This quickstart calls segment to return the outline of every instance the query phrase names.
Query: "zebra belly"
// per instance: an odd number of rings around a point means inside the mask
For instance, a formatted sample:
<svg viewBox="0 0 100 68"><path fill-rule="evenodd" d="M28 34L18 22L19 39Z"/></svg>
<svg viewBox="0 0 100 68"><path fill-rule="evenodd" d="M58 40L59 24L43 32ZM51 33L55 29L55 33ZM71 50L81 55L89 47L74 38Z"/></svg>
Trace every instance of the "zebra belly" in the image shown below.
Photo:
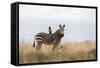
<svg viewBox="0 0 100 68"><path fill-rule="evenodd" d="M48 45L53 45L53 42L43 42L43 44Z"/></svg>

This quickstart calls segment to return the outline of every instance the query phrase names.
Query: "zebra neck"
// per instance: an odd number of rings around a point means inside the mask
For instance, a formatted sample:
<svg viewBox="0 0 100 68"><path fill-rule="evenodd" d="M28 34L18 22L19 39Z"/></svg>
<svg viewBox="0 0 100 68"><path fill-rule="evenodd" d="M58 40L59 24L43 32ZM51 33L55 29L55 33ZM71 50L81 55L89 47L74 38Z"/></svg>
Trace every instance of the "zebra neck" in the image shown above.
<svg viewBox="0 0 100 68"><path fill-rule="evenodd" d="M59 30L55 32L55 37L59 38L60 39L64 36L62 35L61 35Z"/></svg>

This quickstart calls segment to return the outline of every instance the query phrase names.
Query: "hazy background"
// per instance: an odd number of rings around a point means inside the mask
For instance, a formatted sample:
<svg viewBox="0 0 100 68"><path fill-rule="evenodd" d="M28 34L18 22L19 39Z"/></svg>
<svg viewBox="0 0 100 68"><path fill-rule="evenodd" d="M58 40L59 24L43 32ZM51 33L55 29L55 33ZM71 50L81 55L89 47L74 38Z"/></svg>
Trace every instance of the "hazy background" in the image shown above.
<svg viewBox="0 0 100 68"><path fill-rule="evenodd" d="M95 22L96 20L95 9L82 8L78 8L64 7L59 7L45 6L41 6L25 5L20 5L19 8L19 41L23 40L24 38L24 40L30 42L31 44L33 40L36 33L40 32L44 32L48 33L48 26L51 26L53 30L54 33L59 27L59 24L64 24L66 25L65 30L65 36L61 39L64 41L78 41L91 40L95 40L95 34L96 36L95 32L96 28Z"/></svg>

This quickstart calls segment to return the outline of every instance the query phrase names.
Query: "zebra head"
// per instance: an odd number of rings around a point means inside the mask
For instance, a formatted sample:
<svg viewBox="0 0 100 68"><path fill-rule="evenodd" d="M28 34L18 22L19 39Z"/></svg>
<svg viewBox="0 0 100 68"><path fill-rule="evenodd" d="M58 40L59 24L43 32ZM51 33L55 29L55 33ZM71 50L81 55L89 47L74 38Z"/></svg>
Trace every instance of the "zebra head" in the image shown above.
<svg viewBox="0 0 100 68"><path fill-rule="evenodd" d="M65 23L62 27L60 23L59 27L59 31L61 36L64 36L64 31Z"/></svg>
<svg viewBox="0 0 100 68"><path fill-rule="evenodd" d="M48 30L50 35L52 32L52 30L50 26L49 25L49 29Z"/></svg>

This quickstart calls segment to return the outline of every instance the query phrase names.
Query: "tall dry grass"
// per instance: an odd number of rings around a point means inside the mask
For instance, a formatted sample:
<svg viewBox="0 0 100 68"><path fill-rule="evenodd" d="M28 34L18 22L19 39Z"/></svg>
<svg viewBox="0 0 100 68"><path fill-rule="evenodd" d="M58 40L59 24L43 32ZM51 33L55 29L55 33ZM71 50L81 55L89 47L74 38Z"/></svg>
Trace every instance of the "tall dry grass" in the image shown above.
<svg viewBox="0 0 100 68"><path fill-rule="evenodd" d="M63 61L71 61L86 60L92 60L96 59L96 43L92 41L86 41L82 42L66 42L58 46L55 51L52 51L52 49L53 45L43 45L41 48L41 50L36 50L36 48L34 48L33 49L32 44L25 42L20 42L19 51L19 62L20 64L29 63L35 63L48 62Z"/></svg>

